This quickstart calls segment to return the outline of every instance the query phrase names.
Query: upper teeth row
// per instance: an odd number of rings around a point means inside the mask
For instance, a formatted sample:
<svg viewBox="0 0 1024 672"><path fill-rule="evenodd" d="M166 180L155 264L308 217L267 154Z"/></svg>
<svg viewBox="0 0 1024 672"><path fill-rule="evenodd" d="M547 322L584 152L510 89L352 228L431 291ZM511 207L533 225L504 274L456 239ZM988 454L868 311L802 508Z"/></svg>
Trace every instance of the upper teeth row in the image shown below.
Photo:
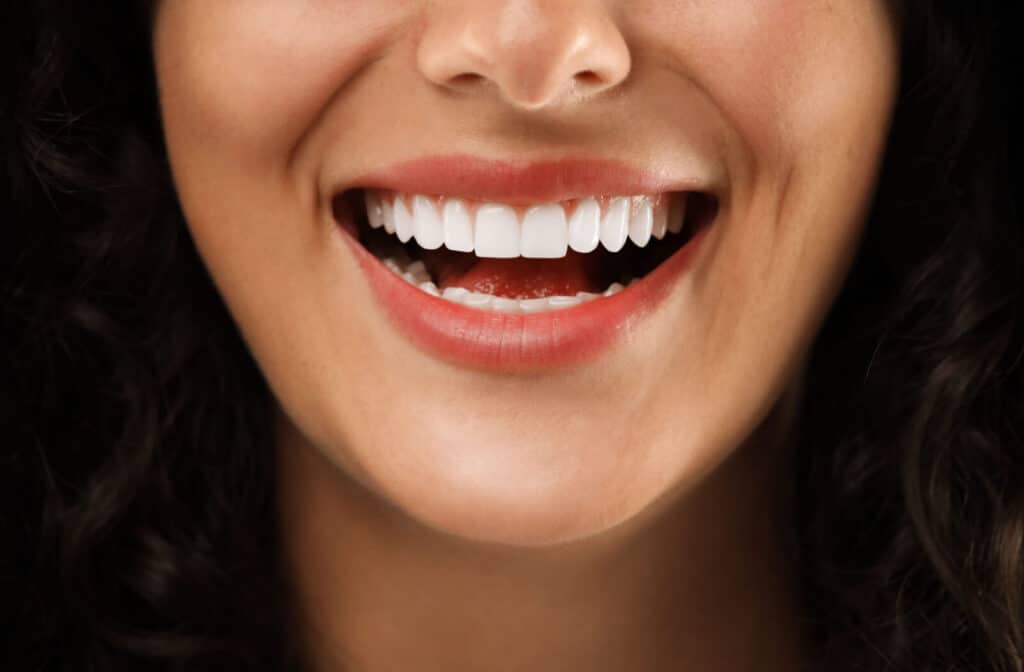
<svg viewBox="0 0 1024 672"><path fill-rule="evenodd" d="M467 201L451 197L440 199L421 195L405 196L400 194L365 190L365 202L370 225L396 235L402 243L414 238L420 247L431 250L443 247L460 252L472 252L479 257L504 258L558 258L566 256L568 249L583 253L593 252L601 243L609 252L620 252L628 238L642 248L653 238L660 239L668 233L681 233L685 212L685 197L677 193L668 198L641 196L606 198L603 206L594 196L579 200L570 216L562 203L550 203L528 207L521 220L513 206L496 203L479 203L474 216Z"/></svg>

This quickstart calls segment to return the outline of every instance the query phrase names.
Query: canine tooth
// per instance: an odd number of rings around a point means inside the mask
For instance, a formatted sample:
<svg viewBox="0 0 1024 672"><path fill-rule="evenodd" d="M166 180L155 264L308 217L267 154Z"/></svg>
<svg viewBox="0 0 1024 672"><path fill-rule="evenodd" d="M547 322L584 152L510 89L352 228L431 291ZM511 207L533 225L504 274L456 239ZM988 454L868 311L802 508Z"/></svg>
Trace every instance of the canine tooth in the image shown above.
<svg viewBox="0 0 1024 672"><path fill-rule="evenodd" d="M474 236L471 218L462 200L455 198L448 198L444 204L443 213L444 245L450 250L462 252L472 252L474 248Z"/></svg>
<svg viewBox="0 0 1024 672"><path fill-rule="evenodd" d="M380 205L380 211L385 231L390 234L396 234L396 229L393 204L381 198Z"/></svg>
<svg viewBox="0 0 1024 672"><path fill-rule="evenodd" d="M599 297L599 295L594 293L586 292L580 292L576 293L576 298L580 299L580 301L584 303L595 299Z"/></svg>
<svg viewBox="0 0 1024 672"><path fill-rule="evenodd" d="M517 313L521 312L519 301L503 297L495 297L490 305L490 309L498 312L511 313Z"/></svg>
<svg viewBox="0 0 1024 672"><path fill-rule="evenodd" d="M609 207L601 223L601 242L607 250L614 253L622 249L628 236L630 207L630 199L617 197L611 200Z"/></svg>
<svg viewBox="0 0 1024 672"><path fill-rule="evenodd" d="M678 234L682 232L686 210L686 203L684 195L677 195L671 199L671 205L669 210L668 223L668 231L674 234Z"/></svg>
<svg viewBox="0 0 1024 672"><path fill-rule="evenodd" d="M651 200L647 197L640 197L635 204L635 208L631 216L630 221L629 237L635 245L642 248L646 246L650 240L653 230L653 211Z"/></svg>
<svg viewBox="0 0 1024 672"><path fill-rule="evenodd" d="M504 205L490 203L479 207L476 220L474 247L476 256L494 258L515 258L520 256L520 227L517 216L512 208Z"/></svg>
<svg viewBox="0 0 1024 672"><path fill-rule="evenodd" d="M621 284L616 282L611 284L605 291L603 295L606 297L614 295L621 291L625 287Z"/></svg>
<svg viewBox="0 0 1024 672"><path fill-rule="evenodd" d="M541 312L549 308L548 299L546 298L537 298L535 299L530 299L520 300L519 303L520 308L523 313L530 313Z"/></svg>
<svg viewBox="0 0 1024 672"><path fill-rule="evenodd" d="M575 252L586 253L592 252L598 246L600 239L601 226L599 205L594 198L586 198L579 202L574 213L569 222L569 235L568 244Z"/></svg>
<svg viewBox="0 0 1024 672"><path fill-rule="evenodd" d="M432 281L428 281L422 283L418 285L421 290L436 297L440 297L441 295L436 285Z"/></svg>
<svg viewBox="0 0 1024 672"><path fill-rule="evenodd" d="M580 304L581 300L575 296L571 297L567 296L550 296L547 300L550 307L555 308L565 308L575 306Z"/></svg>
<svg viewBox="0 0 1024 672"><path fill-rule="evenodd" d="M560 258L566 255L568 244L568 230L564 208L558 204L547 204L528 208L522 223L521 242L521 256L529 258Z"/></svg>
<svg viewBox="0 0 1024 672"><path fill-rule="evenodd" d="M413 209L414 235L419 246L428 250L433 250L442 246L444 233L442 222L431 199L420 195L413 197Z"/></svg>
<svg viewBox="0 0 1024 672"><path fill-rule="evenodd" d="M652 233L653 237L659 240L663 239L667 232L667 228L669 212L667 204L663 203L653 210Z"/></svg>
<svg viewBox="0 0 1024 672"><path fill-rule="evenodd" d="M396 234L399 240L404 243L411 239L414 234L414 221L411 214L404 202L401 198L396 198L394 205L394 215Z"/></svg>
<svg viewBox="0 0 1024 672"><path fill-rule="evenodd" d="M364 194L364 201L370 226L375 229L383 227L384 223L381 199L374 191L366 191Z"/></svg>

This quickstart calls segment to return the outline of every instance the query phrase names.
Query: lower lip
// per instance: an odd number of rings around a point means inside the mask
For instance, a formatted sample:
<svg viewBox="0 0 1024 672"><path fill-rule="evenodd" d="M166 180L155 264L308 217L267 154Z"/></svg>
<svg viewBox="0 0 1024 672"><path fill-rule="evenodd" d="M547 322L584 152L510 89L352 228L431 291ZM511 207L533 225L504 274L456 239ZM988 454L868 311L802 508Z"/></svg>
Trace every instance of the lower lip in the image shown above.
<svg viewBox="0 0 1024 672"><path fill-rule="evenodd" d="M470 368L495 371L543 371L583 364L598 358L635 330L666 300L676 281L686 272L710 227L705 227L668 259L647 275L613 296L599 298L571 308L541 313L513 314L472 309L423 292L389 270L354 238L349 226L341 226L342 234L367 277L373 292L394 324L424 351L454 364Z"/></svg>

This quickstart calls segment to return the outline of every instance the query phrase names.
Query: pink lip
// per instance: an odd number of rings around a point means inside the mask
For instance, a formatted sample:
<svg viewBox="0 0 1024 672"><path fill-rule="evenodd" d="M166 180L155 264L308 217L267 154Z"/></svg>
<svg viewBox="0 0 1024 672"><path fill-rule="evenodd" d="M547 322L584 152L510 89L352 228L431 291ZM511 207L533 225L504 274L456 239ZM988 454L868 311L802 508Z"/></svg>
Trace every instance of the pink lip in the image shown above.
<svg viewBox="0 0 1024 672"><path fill-rule="evenodd" d="M343 236L368 278L371 288L393 322L422 349L452 363L478 369L517 372L549 370L582 363L598 357L640 324L667 296L676 279L687 270L708 229L704 229L651 273L613 296L599 298L572 308L549 312L528 314L512 314L472 309L426 293L408 283L387 268L346 232Z"/></svg>
<svg viewBox="0 0 1024 672"><path fill-rule="evenodd" d="M345 239L367 277L372 290L394 324L422 350L457 365L486 370L523 372L551 370L594 360L634 331L665 300L676 280L686 271L710 228L706 227L644 278L611 297L604 297L564 310L528 314L511 314L474 309L425 293L394 274L356 240L354 221L338 220ZM406 193L458 196L520 205L567 200L592 195L632 195L708 189L696 179L671 179L608 160L565 159L538 163L494 161L463 155L450 155L403 162L351 181L351 186L385 189Z"/></svg>
<svg viewBox="0 0 1024 672"><path fill-rule="evenodd" d="M595 195L627 195L658 194L676 191L708 191L707 183L697 177L671 178L654 172L642 170L621 162L607 159L578 159L568 158L546 161L509 161L485 159L463 154L453 154L420 158L395 164L352 180L352 186L383 189L412 194L435 195L450 195L481 200L497 201L511 205L528 205L546 202L554 202Z"/></svg>

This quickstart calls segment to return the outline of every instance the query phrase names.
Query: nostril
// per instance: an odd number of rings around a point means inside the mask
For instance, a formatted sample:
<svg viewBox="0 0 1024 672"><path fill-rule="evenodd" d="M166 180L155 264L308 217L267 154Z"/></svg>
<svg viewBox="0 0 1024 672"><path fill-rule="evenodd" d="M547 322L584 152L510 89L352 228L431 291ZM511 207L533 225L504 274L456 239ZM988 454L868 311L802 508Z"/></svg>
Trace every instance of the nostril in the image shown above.
<svg viewBox="0 0 1024 672"><path fill-rule="evenodd" d="M572 78L572 83L578 91L584 92L600 91L605 85L605 78L592 70L585 70L575 74Z"/></svg>
<svg viewBox="0 0 1024 672"><path fill-rule="evenodd" d="M452 86L460 88L466 88L478 85L484 78L481 74L467 72L465 73L461 73L450 78L449 83Z"/></svg>

